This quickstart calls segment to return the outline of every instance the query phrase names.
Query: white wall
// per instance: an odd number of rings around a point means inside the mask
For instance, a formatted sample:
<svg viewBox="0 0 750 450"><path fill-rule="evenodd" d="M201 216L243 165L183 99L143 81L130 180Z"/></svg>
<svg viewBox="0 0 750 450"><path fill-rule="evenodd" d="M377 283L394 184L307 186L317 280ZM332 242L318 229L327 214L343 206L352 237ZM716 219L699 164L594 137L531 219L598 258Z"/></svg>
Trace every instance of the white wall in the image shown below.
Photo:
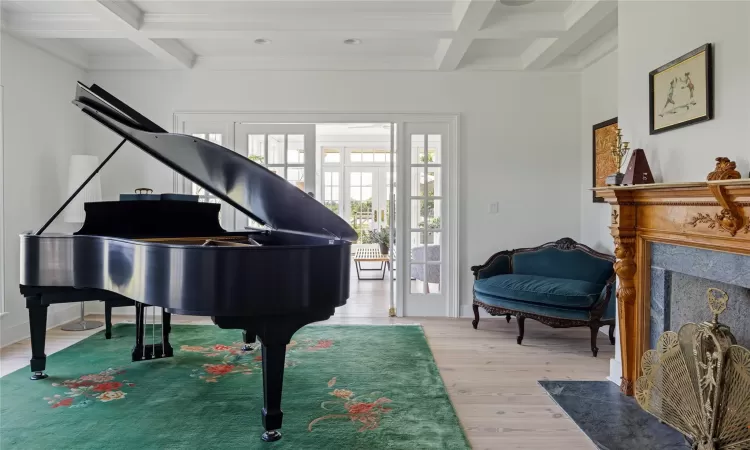
<svg viewBox="0 0 750 450"><path fill-rule="evenodd" d="M586 69L581 73L581 150L580 161L582 170L581 201L581 242L601 252L612 254L614 249L613 241L609 231L610 207L607 203L593 203L590 189L592 185L592 166L593 162L592 147L592 126L617 116L618 108L618 57L617 52L613 52ZM616 372L621 363L620 348L617 344L615 358L610 361L611 372ZM608 326L602 328L602 333L608 333ZM612 380L619 384L619 377Z"/></svg>
<svg viewBox="0 0 750 450"><path fill-rule="evenodd" d="M4 87L4 173L5 251L2 262L5 278L4 297L7 314L0 319L0 344L4 345L28 335L28 318L24 299L18 291L19 269L19 234L40 227L62 203L67 189L68 155L85 152L84 116L71 102L75 93L76 80L84 80L85 73L8 35L2 35L2 80ZM48 325L52 326L73 319L77 314L77 305L57 305L50 308L48 315ZM67 225L58 221L50 230L71 231Z"/></svg>
<svg viewBox="0 0 750 450"><path fill-rule="evenodd" d="M92 80L119 97L165 128L172 129L174 111L323 112L433 112L461 114L460 142L461 146L460 247L461 302L465 313L470 311L472 277L468 267L484 262L496 250L535 245L565 236L578 238L580 230L580 82L578 74L550 73L312 72L207 72L195 70L167 72L92 72ZM172 176L170 170L129 145L116 155L102 174L104 199L114 199L119 194L144 185L161 192L172 190ZM94 122L87 124L88 148L102 156L117 144L117 138ZM501 214L488 215L488 205L495 200L501 204Z"/></svg>
<svg viewBox="0 0 750 450"><path fill-rule="evenodd" d="M737 161L740 172L747 178L750 168L750 150L747 133L750 120L750 2L741 1L624 1L619 4L619 120L625 139L632 143L631 148L643 148L657 182L695 181L703 180L714 167L714 157L725 156ZM714 43L715 116L713 120L651 136L649 132L648 99L648 72L706 43Z"/></svg>
<svg viewBox="0 0 750 450"><path fill-rule="evenodd" d="M604 203L593 203L592 198L592 166L593 162L592 147L592 126L618 116L618 52L613 52L583 71L581 75L581 147L580 160L582 177L581 182L581 242L599 251L612 254L613 250L613 241L609 232L610 205Z"/></svg>

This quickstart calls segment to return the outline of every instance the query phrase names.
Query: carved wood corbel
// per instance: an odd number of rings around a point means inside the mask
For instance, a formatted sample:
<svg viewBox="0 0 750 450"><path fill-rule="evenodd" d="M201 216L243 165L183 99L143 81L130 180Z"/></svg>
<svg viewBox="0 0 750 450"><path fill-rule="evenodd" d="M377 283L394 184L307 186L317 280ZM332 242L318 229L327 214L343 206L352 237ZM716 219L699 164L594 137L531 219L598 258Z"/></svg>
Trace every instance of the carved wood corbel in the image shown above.
<svg viewBox="0 0 750 450"><path fill-rule="evenodd" d="M633 395L633 387L635 382L637 361L636 348L636 331L633 326L637 314L636 303L636 279L637 267L635 261L635 237L615 236L615 254L616 260L614 269L618 277L618 287L617 291L619 326L625 332L621 332L621 350L623 370L621 385L621 391L627 395Z"/></svg>
<svg viewBox="0 0 750 450"><path fill-rule="evenodd" d="M721 212L712 216L708 213L696 213L686 224L696 227L699 224L705 224L711 229L717 228L721 231L728 232L731 236L735 236L742 229L746 234L750 228L750 219L745 215L740 207L729 199L723 186L715 184L709 184L708 187L710 191L722 207Z"/></svg>

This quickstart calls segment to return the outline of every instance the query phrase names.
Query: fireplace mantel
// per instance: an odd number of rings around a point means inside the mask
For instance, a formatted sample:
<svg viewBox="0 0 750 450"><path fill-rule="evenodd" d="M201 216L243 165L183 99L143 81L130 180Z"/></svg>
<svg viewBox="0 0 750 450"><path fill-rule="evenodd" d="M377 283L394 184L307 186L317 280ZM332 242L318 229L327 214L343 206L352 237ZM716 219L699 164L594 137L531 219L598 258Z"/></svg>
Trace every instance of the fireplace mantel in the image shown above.
<svg viewBox="0 0 750 450"><path fill-rule="evenodd" d="M650 246L653 242L701 248L750 256L750 179L681 183L663 183L629 186L614 186L593 189L598 197L603 197L612 207L610 228L615 244L615 268L618 278L618 307L620 342L622 358L622 376L621 391L632 396L635 382L640 373L641 357L649 347L650 329Z"/></svg>

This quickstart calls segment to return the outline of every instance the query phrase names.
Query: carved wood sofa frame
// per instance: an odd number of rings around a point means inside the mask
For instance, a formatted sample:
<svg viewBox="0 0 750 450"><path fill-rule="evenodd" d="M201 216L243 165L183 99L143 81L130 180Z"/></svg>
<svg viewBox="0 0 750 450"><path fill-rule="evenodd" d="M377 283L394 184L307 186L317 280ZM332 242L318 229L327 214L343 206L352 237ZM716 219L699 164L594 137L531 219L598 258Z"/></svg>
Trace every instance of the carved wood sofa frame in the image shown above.
<svg viewBox="0 0 750 450"><path fill-rule="evenodd" d="M524 335L524 322L527 317L554 328L589 327L591 332L591 350L595 358L599 352L596 344L599 330L602 326L609 325L609 338L611 345L615 344L614 330L615 326L615 318L602 320L602 317L608 307L612 292L615 288L616 276L613 269L613 274L606 284L607 291L603 299L595 304L590 311L589 320L578 320L540 315L489 305L477 299L475 292L472 306L474 314L473 327L477 330L479 319L479 307L483 307L491 316L500 316L505 315L506 321L510 322L512 316L516 317L518 329L517 344L521 346ZM561 250L580 250L591 256L609 261L614 264L615 260L614 256L607 255L596 251L585 245L581 244L570 238L563 238L557 241L547 243L537 247L506 250L495 253L484 264L470 267L476 280L499 274L495 263L499 257L507 256L510 262L510 273L513 269L513 255L525 252L536 251L547 248L553 248Z"/></svg>

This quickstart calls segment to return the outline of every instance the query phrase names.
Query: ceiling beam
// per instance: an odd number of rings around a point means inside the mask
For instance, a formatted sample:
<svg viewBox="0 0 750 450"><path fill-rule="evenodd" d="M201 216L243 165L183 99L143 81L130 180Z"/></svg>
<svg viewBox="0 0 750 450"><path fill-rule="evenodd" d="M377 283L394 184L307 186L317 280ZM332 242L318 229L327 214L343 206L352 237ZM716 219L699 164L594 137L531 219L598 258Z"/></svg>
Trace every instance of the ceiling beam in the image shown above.
<svg viewBox="0 0 750 450"><path fill-rule="evenodd" d="M575 58L576 68L582 70L594 64L607 55L617 50L619 41L618 40L618 29L616 28L595 41L595 42L585 49Z"/></svg>
<svg viewBox="0 0 750 450"><path fill-rule="evenodd" d="M114 30L90 14L57 14L35 13L7 13L3 14L2 29L20 38L55 39L84 38L116 38L123 37L121 33Z"/></svg>
<svg viewBox="0 0 750 450"><path fill-rule="evenodd" d="M199 56L196 60L193 71L205 70L280 71L297 71L301 70L318 71L328 70L349 71L391 71L395 70L418 71L434 71L434 62L431 57L395 56L389 56L374 58L367 56L351 58L316 56L273 57L221 56ZM169 66L160 61L144 57L118 57L96 56L90 59L90 70L171 70Z"/></svg>
<svg viewBox="0 0 750 450"><path fill-rule="evenodd" d="M564 15L568 30L558 38L539 38L521 55L525 70L540 70L546 68L569 48L590 31L609 14L617 10L617 0L575 0L571 6L567 9Z"/></svg>
<svg viewBox="0 0 750 450"><path fill-rule="evenodd" d="M458 0L454 6L452 13L456 36L451 39L441 39L434 56L437 69L441 71L451 71L457 68L473 41L476 34L482 27L494 6L495 0Z"/></svg>
<svg viewBox="0 0 750 450"><path fill-rule="evenodd" d="M85 4L88 12L113 29L120 32L122 37L126 38L163 62L178 68L192 68L195 61L196 55L182 45L178 40L162 40L157 42L144 35L140 30L143 18L143 12L130 1L98 0L87 0Z"/></svg>

